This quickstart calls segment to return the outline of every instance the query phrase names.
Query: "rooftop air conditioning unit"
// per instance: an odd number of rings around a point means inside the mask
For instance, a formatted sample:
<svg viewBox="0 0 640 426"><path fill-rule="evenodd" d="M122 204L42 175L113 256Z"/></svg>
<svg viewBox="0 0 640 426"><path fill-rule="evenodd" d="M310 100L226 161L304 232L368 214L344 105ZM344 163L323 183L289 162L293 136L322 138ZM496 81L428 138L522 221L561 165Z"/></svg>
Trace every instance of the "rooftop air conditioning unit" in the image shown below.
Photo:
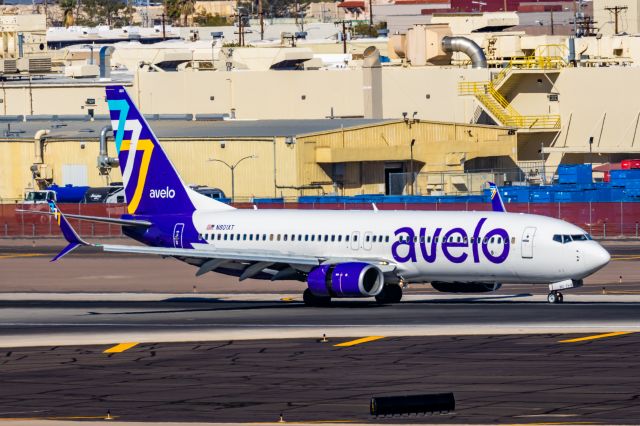
<svg viewBox="0 0 640 426"><path fill-rule="evenodd" d="M0 60L0 73L5 74L17 73L17 67L16 60L14 59L2 59L4 60Z"/></svg>
<svg viewBox="0 0 640 426"><path fill-rule="evenodd" d="M42 73L47 73L51 72L52 67L51 62L51 56L41 56L37 57L33 57L29 57L21 58L17 60L17 67L20 72L25 72L33 74Z"/></svg>

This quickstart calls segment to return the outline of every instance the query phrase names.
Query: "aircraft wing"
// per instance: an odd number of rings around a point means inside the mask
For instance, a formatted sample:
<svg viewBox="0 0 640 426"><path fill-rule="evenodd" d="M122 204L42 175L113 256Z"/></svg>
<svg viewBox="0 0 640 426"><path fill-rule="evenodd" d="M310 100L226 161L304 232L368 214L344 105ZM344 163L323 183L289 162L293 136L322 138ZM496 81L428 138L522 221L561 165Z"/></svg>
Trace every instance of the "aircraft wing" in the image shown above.
<svg viewBox="0 0 640 426"><path fill-rule="evenodd" d="M173 248L141 246L117 245L110 245L95 245L105 252L127 253L134 254L146 254L185 259L199 267L196 276L202 275L208 272L212 272L221 267L232 267L237 270L240 281L253 277L267 270L271 270L271 280L285 279L294 277L298 271L308 272L315 267L322 264L332 264L353 261L366 262L376 266L385 274L395 271L396 265L380 259L369 259L335 258L325 259L320 257L299 255L292 253L283 253L276 251L239 251L221 250L207 247L195 249Z"/></svg>
<svg viewBox="0 0 640 426"><path fill-rule="evenodd" d="M396 265L382 259L359 259L334 257L328 258L290 253L284 253L273 250L260 250L246 251L222 250L200 243L197 248L180 248L102 244L91 244L83 240L75 231L54 203L52 203L51 209L60 226L62 233L69 244L51 261L59 259L80 246L93 246L101 249L105 252L111 252L135 254L146 254L194 260L189 262L199 266L198 276L232 263L241 265L240 280L250 278L260 273L265 269L274 268L272 279L281 279L295 273L299 270L307 271L320 264L332 264L357 260L370 263L380 268L383 273L389 273L395 270Z"/></svg>
<svg viewBox="0 0 640 426"><path fill-rule="evenodd" d="M146 254L170 257L179 257L205 259L223 259L231 261L282 263L301 265L309 265L316 266L322 264L322 259L311 256L302 256L294 254L283 254L272 251L254 251L250 252L244 251L236 251L209 249L195 249L173 248L142 246L118 245L97 245L95 246L101 248L106 252L128 253L135 254Z"/></svg>

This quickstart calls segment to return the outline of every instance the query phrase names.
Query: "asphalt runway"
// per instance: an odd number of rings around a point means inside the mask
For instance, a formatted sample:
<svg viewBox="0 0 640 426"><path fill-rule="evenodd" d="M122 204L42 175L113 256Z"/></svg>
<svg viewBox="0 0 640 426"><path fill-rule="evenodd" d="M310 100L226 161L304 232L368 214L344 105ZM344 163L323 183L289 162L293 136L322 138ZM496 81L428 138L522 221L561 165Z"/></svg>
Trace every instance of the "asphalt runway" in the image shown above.
<svg viewBox="0 0 640 426"><path fill-rule="evenodd" d="M38 242L32 245L0 241L0 419L102 419L108 410L120 421L274 422L282 412L287 421L333 421L389 423L638 424L640 417L640 371L637 360L640 344L640 244L636 242L607 242L615 260L588 280L583 288L565 292L565 304L552 306L544 301L546 286L516 285L489 294L454 296L434 292L429 285L411 285L402 304L381 306L367 300L337 301L329 308L308 308L299 301L304 283L245 281L213 274L195 279L194 268L171 259L103 255L92 249L51 264L48 259L60 249L60 241ZM455 413L422 417L373 418L367 413L370 396L454 392L458 404ZM370 336L383 337L348 347L333 346L337 343ZM130 341L132 346L121 352L106 354L104 350ZM324 333L330 342L316 342ZM563 342L586 336L588 340Z"/></svg>
<svg viewBox="0 0 640 426"><path fill-rule="evenodd" d="M544 335L384 338L346 347L333 346L343 340L320 343L313 340L263 340L164 344L160 343L141 344L119 353L105 354L106 346L65 346L6 350L1 355L0 418L103 418L108 411L119 420L156 422L177 421L235 422L274 422L282 412L285 421L402 423L527 424L637 424L640 414L638 387L640 379L637 356L640 345L640 333L576 342L563 342L567 335ZM427 416L373 418L368 412L370 397L453 392L456 399L455 413Z"/></svg>

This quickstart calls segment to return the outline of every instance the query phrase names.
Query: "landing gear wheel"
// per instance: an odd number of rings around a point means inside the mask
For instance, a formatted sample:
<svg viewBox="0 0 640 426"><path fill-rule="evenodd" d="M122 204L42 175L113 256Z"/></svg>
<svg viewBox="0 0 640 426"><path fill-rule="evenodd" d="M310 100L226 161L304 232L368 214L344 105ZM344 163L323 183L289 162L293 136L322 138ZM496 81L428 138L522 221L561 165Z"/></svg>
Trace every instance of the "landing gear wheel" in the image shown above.
<svg viewBox="0 0 640 426"><path fill-rule="evenodd" d="M553 304L558 303L562 303L563 301L563 294L557 291L553 291L548 294L547 298L548 302Z"/></svg>
<svg viewBox="0 0 640 426"><path fill-rule="evenodd" d="M314 295L308 288L303 293L303 300L306 306L326 306L330 305L331 299L330 297L326 297L318 296Z"/></svg>
<svg viewBox="0 0 640 426"><path fill-rule="evenodd" d="M386 304L397 303L401 301L403 293L402 288L398 285L385 285L381 293L375 296L377 302L381 304Z"/></svg>

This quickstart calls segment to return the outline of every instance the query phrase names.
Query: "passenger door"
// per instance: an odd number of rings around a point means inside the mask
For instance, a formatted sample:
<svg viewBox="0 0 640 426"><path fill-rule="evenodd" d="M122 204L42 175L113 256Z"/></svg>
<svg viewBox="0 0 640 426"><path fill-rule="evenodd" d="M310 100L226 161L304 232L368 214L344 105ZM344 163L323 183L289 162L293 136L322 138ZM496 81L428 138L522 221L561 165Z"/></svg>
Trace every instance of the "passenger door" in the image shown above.
<svg viewBox="0 0 640 426"><path fill-rule="evenodd" d="M352 232L351 237L350 245L352 250L358 250L360 247L360 240L359 242L360 236L360 232Z"/></svg>
<svg viewBox="0 0 640 426"><path fill-rule="evenodd" d="M522 236L521 247L521 254L522 258L533 258L533 251L534 239L536 228L534 227L527 227L524 231Z"/></svg>
<svg viewBox="0 0 640 426"><path fill-rule="evenodd" d="M173 243L175 248L183 248L183 239L184 223L176 223L174 227L173 234Z"/></svg>

